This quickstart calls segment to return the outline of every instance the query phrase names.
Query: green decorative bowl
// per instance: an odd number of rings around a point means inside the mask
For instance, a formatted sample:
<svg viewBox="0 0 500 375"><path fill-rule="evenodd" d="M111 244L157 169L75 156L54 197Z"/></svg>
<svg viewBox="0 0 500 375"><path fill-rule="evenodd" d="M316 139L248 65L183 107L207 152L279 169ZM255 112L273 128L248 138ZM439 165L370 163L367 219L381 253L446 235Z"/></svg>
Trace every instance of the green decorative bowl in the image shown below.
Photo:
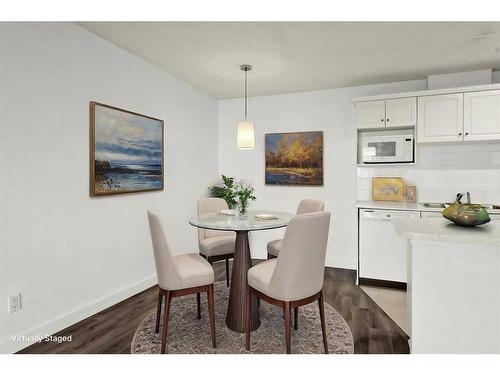
<svg viewBox="0 0 500 375"><path fill-rule="evenodd" d="M442 213L443 217L449 220L458 225L463 226L470 227L484 224L490 222L490 218L485 208L479 204L475 204L467 203L463 204L459 202L455 202L444 210Z"/></svg>

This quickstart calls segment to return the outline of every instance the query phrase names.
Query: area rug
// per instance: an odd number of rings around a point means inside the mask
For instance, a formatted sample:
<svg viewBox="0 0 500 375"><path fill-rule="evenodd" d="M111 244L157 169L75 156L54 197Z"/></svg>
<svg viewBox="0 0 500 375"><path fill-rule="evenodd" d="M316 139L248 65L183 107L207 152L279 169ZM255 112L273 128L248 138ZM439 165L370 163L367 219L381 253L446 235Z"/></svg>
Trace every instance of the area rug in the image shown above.
<svg viewBox="0 0 500 375"><path fill-rule="evenodd" d="M172 301L167 340L168 352L174 354L276 354L285 353L284 321L282 310L261 300L260 312L261 326L251 334L251 351L245 351L245 334L234 332L227 328L225 322L229 291L224 282L216 282L214 295L215 301L215 312L217 348L211 347L211 340L208 315L206 294L202 294L202 317L199 321L196 317L196 296L192 295L176 298ZM291 352L297 354L324 354L318 304L313 303L299 308L299 325L298 330L292 330ZM325 302L325 316L328 344L330 354L349 354L354 352L353 336L348 325L338 312ZM160 352L161 336L161 324L159 333L154 333L156 314L153 310L146 317L135 332L131 345L131 354L156 354Z"/></svg>

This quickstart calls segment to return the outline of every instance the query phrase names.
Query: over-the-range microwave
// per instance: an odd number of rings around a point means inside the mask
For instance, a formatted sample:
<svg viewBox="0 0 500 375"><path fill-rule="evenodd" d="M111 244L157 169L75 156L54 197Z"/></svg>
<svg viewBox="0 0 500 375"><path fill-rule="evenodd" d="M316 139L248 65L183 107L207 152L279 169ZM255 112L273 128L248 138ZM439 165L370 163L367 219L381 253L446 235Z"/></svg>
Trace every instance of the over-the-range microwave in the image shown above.
<svg viewBox="0 0 500 375"><path fill-rule="evenodd" d="M414 162L414 135L409 133L407 134L369 134L360 135L360 163L372 164L381 163L410 163Z"/></svg>

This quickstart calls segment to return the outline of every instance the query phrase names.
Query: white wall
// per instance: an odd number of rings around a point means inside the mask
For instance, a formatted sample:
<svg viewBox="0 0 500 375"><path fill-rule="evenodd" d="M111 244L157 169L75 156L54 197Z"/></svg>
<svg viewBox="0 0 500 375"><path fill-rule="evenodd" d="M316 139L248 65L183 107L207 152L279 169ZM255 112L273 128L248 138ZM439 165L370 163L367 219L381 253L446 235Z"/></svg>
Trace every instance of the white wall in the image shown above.
<svg viewBox="0 0 500 375"><path fill-rule="evenodd" d="M356 237L356 211L354 206L356 199L356 135L352 97L426 89L426 79L388 84L326 90L302 93L251 98L249 102L249 114L256 127L256 151L238 151L235 146L236 138L236 122L241 119L243 108L242 99L223 100L219 102L219 172L254 183L258 200L252 203L251 208L295 211L299 201L304 198L315 198L325 201L327 209L333 212L326 264L332 266L355 269L357 264ZM324 187L314 187L269 186L264 184L264 134L275 132L304 131L321 129L324 133ZM253 257L266 258L266 241L282 236L282 230L251 233L251 248Z"/></svg>
<svg viewBox="0 0 500 375"><path fill-rule="evenodd" d="M0 330L0 352L12 352L30 343L11 343L10 336L14 334L51 334L154 284L155 273L145 211L149 208L155 209L163 216L171 245L180 253L197 249L196 230L187 224L188 217L195 212L195 202L217 178L217 105L216 100L73 24L67 23L12 24L2 23L0 27ZM164 119L166 128L166 191L96 198L89 198L89 121L88 104L92 99ZM23 309L7 316L7 295L22 291Z"/></svg>

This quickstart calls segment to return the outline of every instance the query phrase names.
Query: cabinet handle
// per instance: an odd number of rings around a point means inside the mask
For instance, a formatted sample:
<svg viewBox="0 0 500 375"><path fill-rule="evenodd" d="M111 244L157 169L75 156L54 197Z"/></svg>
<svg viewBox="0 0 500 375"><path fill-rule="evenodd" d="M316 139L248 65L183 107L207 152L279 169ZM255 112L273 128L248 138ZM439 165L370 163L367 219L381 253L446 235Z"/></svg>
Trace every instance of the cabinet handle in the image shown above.
<svg viewBox="0 0 500 375"><path fill-rule="evenodd" d="M465 136L468 136L470 134L467 132L466 131Z"/></svg>
<svg viewBox="0 0 500 375"><path fill-rule="evenodd" d="M387 117L386 122L389 122L391 120L388 118Z"/></svg>
<svg viewBox="0 0 500 375"><path fill-rule="evenodd" d="M384 119L382 117L381 122L384 122Z"/></svg>
<svg viewBox="0 0 500 375"><path fill-rule="evenodd" d="M462 133L458 133L458 136L462 136Z"/></svg>

